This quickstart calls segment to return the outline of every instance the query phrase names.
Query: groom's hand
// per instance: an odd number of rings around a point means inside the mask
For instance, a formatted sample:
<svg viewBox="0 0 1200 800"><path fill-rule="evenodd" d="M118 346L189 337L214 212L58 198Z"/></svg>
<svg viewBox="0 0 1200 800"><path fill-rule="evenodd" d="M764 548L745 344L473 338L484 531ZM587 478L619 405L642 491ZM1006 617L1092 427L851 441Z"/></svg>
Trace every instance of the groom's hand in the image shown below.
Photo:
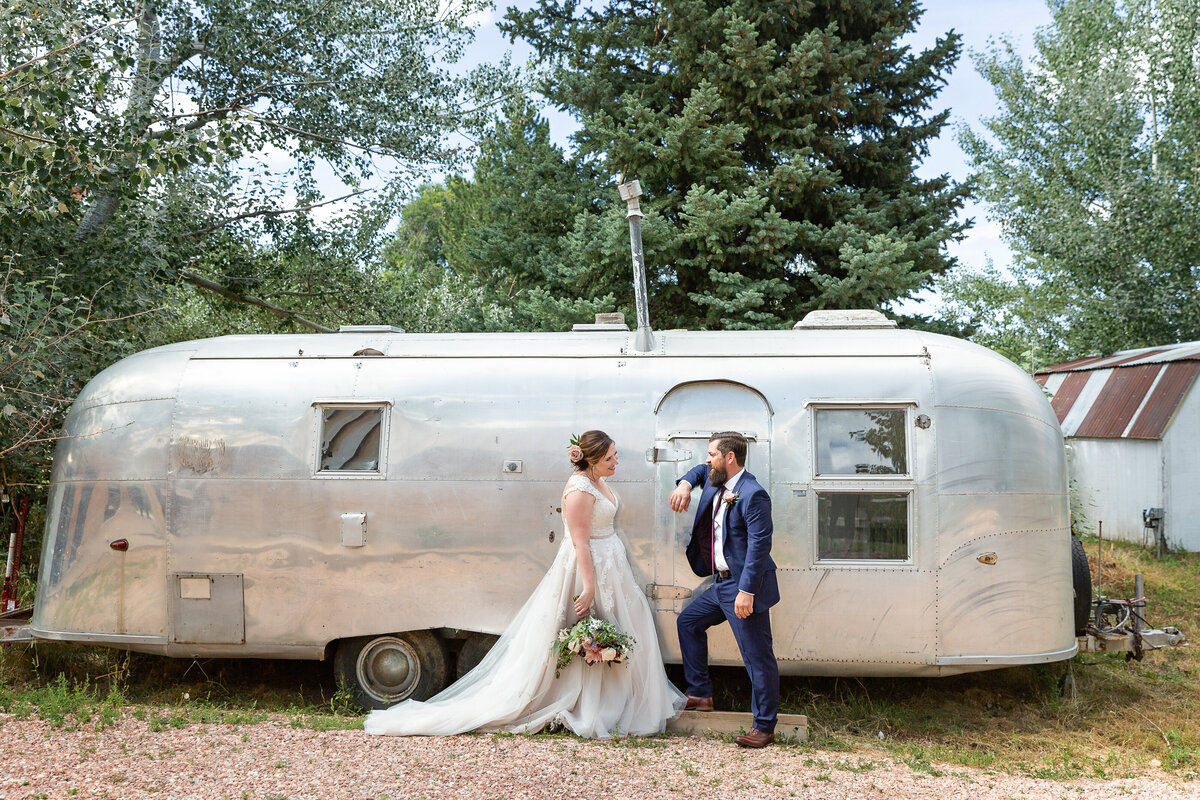
<svg viewBox="0 0 1200 800"><path fill-rule="evenodd" d="M735 599L735 613L738 618L745 619L753 613L754 595L747 593L743 591L739 591Z"/></svg>
<svg viewBox="0 0 1200 800"><path fill-rule="evenodd" d="M692 487L687 481L681 481L669 497L669 504L672 510L676 512L682 512L687 510L690 504L690 500Z"/></svg>

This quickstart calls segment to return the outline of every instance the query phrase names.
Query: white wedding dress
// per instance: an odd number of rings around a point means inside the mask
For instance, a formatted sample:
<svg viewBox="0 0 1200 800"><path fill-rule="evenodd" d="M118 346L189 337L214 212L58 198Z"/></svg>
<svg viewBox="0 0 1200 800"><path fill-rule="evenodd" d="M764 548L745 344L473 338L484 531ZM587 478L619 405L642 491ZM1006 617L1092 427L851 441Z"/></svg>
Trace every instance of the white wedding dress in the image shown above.
<svg viewBox="0 0 1200 800"><path fill-rule="evenodd" d="M572 601L583 589L577 570L576 552L569 529L550 569L485 658L458 681L426 702L407 700L382 711L371 711L363 726L368 733L386 735L449 735L472 731L535 732L554 722L585 738L606 738L619 735L649 735L664 732L666 721L677 715L687 699L666 678L651 609L633 574L614 522L618 508L585 476L577 473L568 480L563 497L574 491L584 491L596 498L592 513L590 548L595 571L594 616L610 621L637 640L631 658L620 664L586 664L578 657L556 677L552 647L560 630L577 621Z"/></svg>

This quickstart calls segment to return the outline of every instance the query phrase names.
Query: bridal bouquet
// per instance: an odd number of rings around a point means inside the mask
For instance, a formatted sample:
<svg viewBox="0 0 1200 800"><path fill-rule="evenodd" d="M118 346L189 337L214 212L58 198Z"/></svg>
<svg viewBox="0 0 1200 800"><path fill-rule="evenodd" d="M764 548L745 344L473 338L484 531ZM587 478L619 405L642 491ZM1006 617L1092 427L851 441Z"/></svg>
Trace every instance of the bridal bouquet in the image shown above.
<svg viewBox="0 0 1200 800"><path fill-rule="evenodd" d="M633 637L623 632L611 623L591 616L583 618L572 627L562 629L552 647L556 660L556 678L562 669L566 667L576 655L583 657L587 664L604 663L621 663L631 655L635 641Z"/></svg>

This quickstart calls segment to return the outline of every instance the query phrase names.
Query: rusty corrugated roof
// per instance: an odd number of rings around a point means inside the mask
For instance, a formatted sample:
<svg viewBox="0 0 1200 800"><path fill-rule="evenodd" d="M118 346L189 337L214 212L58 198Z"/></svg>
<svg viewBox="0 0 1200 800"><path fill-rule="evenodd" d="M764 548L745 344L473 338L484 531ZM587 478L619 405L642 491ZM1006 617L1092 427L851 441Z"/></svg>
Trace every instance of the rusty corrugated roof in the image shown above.
<svg viewBox="0 0 1200 800"><path fill-rule="evenodd" d="M1067 437L1157 439L1162 437L1200 371L1200 341L1174 345L1143 348L1070 361L1040 371L1037 376L1044 385L1056 386L1051 404Z"/></svg>
<svg viewBox="0 0 1200 800"><path fill-rule="evenodd" d="M1052 397L1051 404L1058 418L1060 424L1063 422L1082 389L1090 377L1090 372L1077 372L1068 374Z"/></svg>
<svg viewBox="0 0 1200 800"><path fill-rule="evenodd" d="M1185 361L1167 364L1147 403L1143 407L1126 435L1130 438L1149 439L1157 439L1161 438L1200 369L1200 361Z"/></svg>
<svg viewBox="0 0 1200 800"><path fill-rule="evenodd" d="M1102 369L1110 367L1200 359L1200 342L1187 342L1166 346L1148 347L1122 351L1103 356L1092 356L1055 365L1039 371L1038 374L1047 374Z"/></svg>
<svg viewBox="0 0 1200 800"><path fill-rule="evenodd" d="M1037 374L1074 371L1080 369L1089 369L1091 364L1110 358L1106 356L1092 356L1067 362L1052 366L1038 372Z"/></svg>
<svg viewBox="0 0 1200 800"><path fill-rule="evenodd" d="M1089 438L1120 438L1139 408L1162 368L1157 363L1114 369L1096 397L1087 414L1074 433L1075 436Z"/></svg>

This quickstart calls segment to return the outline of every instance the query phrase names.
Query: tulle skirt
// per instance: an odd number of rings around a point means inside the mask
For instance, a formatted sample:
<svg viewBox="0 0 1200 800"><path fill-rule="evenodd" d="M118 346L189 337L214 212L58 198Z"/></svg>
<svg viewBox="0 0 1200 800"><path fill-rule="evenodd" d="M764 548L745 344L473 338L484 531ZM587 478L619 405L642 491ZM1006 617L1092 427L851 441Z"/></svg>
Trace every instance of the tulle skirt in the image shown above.
<svg viewBox="0 0 1200 800"><path fill-rule="evenodd" d="M586 738L607 738L620 735L649 735L663 732L667 721L678 714L687 698L666 679L651 609L632 572L620 537L612 535L590 541L597 586L592 614L611 622L637 640L631 658L620 664L586 664L578 657L556 677L552 647L560 630L575 621L572 599L583 589L577 574L575 549L569 536L563 543L552 566L492 649L472 671L428 701L409 700L368 715L363 726L368 733L384 735L449 735L472 731L536 732L555 722Z"/></svg>

